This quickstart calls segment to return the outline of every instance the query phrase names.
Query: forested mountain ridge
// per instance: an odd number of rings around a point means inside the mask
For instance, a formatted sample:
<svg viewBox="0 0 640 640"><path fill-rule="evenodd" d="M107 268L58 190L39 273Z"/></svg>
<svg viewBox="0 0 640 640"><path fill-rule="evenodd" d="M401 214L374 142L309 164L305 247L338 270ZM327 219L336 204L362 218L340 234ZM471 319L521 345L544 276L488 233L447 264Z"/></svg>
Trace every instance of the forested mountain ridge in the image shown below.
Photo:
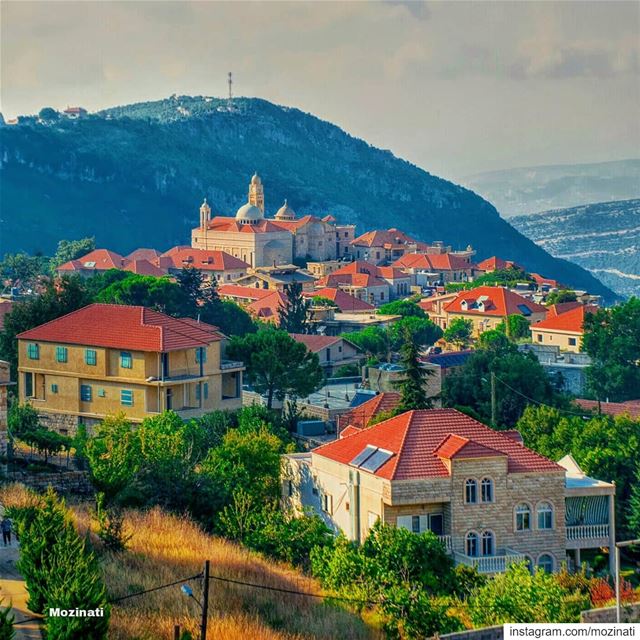
<svg viewBox="0 0 640 640"><path fill-rule="evenodd" d="M190 229L198 223L198 207L205 196L216 214L232 214L245 200L250 175L258 170L264 182L267 214L272 215L286 197L298 214L332 214L341 221L358 224L358 231L396 226L425 241L442 240L458 248L473 244L479 260L494 254L523 263L529 269L612 300L615 296L594 277L577 266L552 257L501 219L495 208L473 192L432 175L386 151L372 147L335 126L296 109L278 106L259 99L234 99L234 110L227 110L225 101L202 97L174 96L164 100L112 108L77 120L63 118L41 123L35 118L22 118L20 125L0 127L0 187L1 191L0 254L18 250L51 252L60 238L95 235L98 245L125 253L139 246L166 247L189 243Z"/></svg>

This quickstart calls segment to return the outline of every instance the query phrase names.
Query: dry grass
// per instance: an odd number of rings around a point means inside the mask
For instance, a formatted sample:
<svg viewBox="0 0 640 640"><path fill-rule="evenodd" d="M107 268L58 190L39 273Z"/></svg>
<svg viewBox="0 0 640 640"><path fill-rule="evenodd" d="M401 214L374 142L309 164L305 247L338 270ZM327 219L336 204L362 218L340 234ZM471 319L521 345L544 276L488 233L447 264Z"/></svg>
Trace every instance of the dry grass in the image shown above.
<svg viewBox="0 0 640 640"><path fill-rule="evenodd" d="M275 587L321 594L318 583L287 566L269 561L239 546L207 534L191 520L168 514L157 508L147 512L127 511L125 522L131 537L127 551L119 554L105 553L100 556L110 597L116 598L200 573L205 559L210 559L212 575ZM299 640L311 638L357 640L382 638L380 632L370 628L358 616L317 599L253 588L212 580L210 584L209 638L227 640ZM116 640L171 640L175 623L198 637L199 610L197 604L181 593L180 584L166 589L126 600L113 606L109 638ZM6 506L31 504L34 496L19 485L9 485L0 489L0 502ZM89 505L71 506L81 533L92 529ZM196 598L201 592L199 581L191 581ZM91 530L96 549L101 547Z"/></svg>

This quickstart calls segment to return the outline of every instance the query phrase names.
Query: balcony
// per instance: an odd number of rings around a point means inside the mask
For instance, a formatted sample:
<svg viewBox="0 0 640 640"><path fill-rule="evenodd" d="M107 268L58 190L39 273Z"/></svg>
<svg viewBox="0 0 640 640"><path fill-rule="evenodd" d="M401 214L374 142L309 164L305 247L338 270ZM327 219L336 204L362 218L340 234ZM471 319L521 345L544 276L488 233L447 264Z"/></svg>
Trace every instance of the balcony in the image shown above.
<svg viewBox="0 0 640 640"><path fill-rule="evenodd" d="M451 535L439 535L438 538L443 544L445 548L448 553L452 553L453 551L452 539Z"/></svg>
<svg viewBox="0 0 640 640"><path fill-rule="evenodd" d="M464 564L468 566L475 567L479 573L488 574L500 573L505 572L510 564L525 562L527 559L525 555L509 548L505 548L503 554L489 556L471 557L458 552L454 552L454 559L456 564Z"/></svg>
<svg viewBox="0 0 640 640"><path fill-rule="evenodd" d="M242 369L244 368L244 363L240 361L222 360L221 359L220 368L222 371Z"/></svg>
<svg viewBox="0 0 640 640"><path fill-rule="evenodd" d="M566 537L567 541L566 545L568 549L583 549L600 547L609 545L610 528L609 524L591 524L587 525L572 525L566 527Z"/></svg>

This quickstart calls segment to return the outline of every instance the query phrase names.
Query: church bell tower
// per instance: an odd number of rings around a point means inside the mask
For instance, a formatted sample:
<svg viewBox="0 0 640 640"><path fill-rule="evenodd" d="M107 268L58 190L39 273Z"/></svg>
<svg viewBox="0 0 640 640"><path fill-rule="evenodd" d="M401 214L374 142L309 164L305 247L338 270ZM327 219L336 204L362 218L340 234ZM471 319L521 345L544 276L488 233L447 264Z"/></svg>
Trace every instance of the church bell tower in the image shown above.
<svg viewBox="0 0 640 640"><path fill-rule="evenodd" d="M264 195L263 186L260 178L256 172L252 177L249 188L248 203L260 209L264 216Z"/></svg>

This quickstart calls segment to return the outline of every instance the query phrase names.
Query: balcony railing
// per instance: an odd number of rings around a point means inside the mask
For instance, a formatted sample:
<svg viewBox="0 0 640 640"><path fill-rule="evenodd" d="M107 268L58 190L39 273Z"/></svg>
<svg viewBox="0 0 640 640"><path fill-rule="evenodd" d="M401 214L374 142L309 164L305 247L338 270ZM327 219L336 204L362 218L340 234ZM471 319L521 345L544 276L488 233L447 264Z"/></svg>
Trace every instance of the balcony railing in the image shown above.
<svg viewBox="0 0 640 640"><path fill-rule="evenodd" d="M458 552L453 553L456 564L464 564L476 568L479 573L489 574L505 572L509 565L514 563L525 562L527 558L524 554L518 552L507 548L503 554L490 556L472 557L466 555Z"/></svg>
<svg viewBox="0 0 640 640"><path fill-rule="evenodd" d="M439 538L439 540L443 543L447 551L447 552L451 553L453 550L452 543L452 539L451 535L441 535L437 537Z"/></svg>
<svg viewBox="0 0 640 640"><path fill-rule="evenodd" d="M579 540L598 539L609 538L609 524L592 524L590 525L575 525L566 527L566 535L568 540Z"/></svg>
<svg viewBox="0 0 640 640"><path fill-rule="evenodd" d="M240 361L222 360L220 364L220 369L224 371L225 370L242 368L244 367L244 363Z"/></svg>

